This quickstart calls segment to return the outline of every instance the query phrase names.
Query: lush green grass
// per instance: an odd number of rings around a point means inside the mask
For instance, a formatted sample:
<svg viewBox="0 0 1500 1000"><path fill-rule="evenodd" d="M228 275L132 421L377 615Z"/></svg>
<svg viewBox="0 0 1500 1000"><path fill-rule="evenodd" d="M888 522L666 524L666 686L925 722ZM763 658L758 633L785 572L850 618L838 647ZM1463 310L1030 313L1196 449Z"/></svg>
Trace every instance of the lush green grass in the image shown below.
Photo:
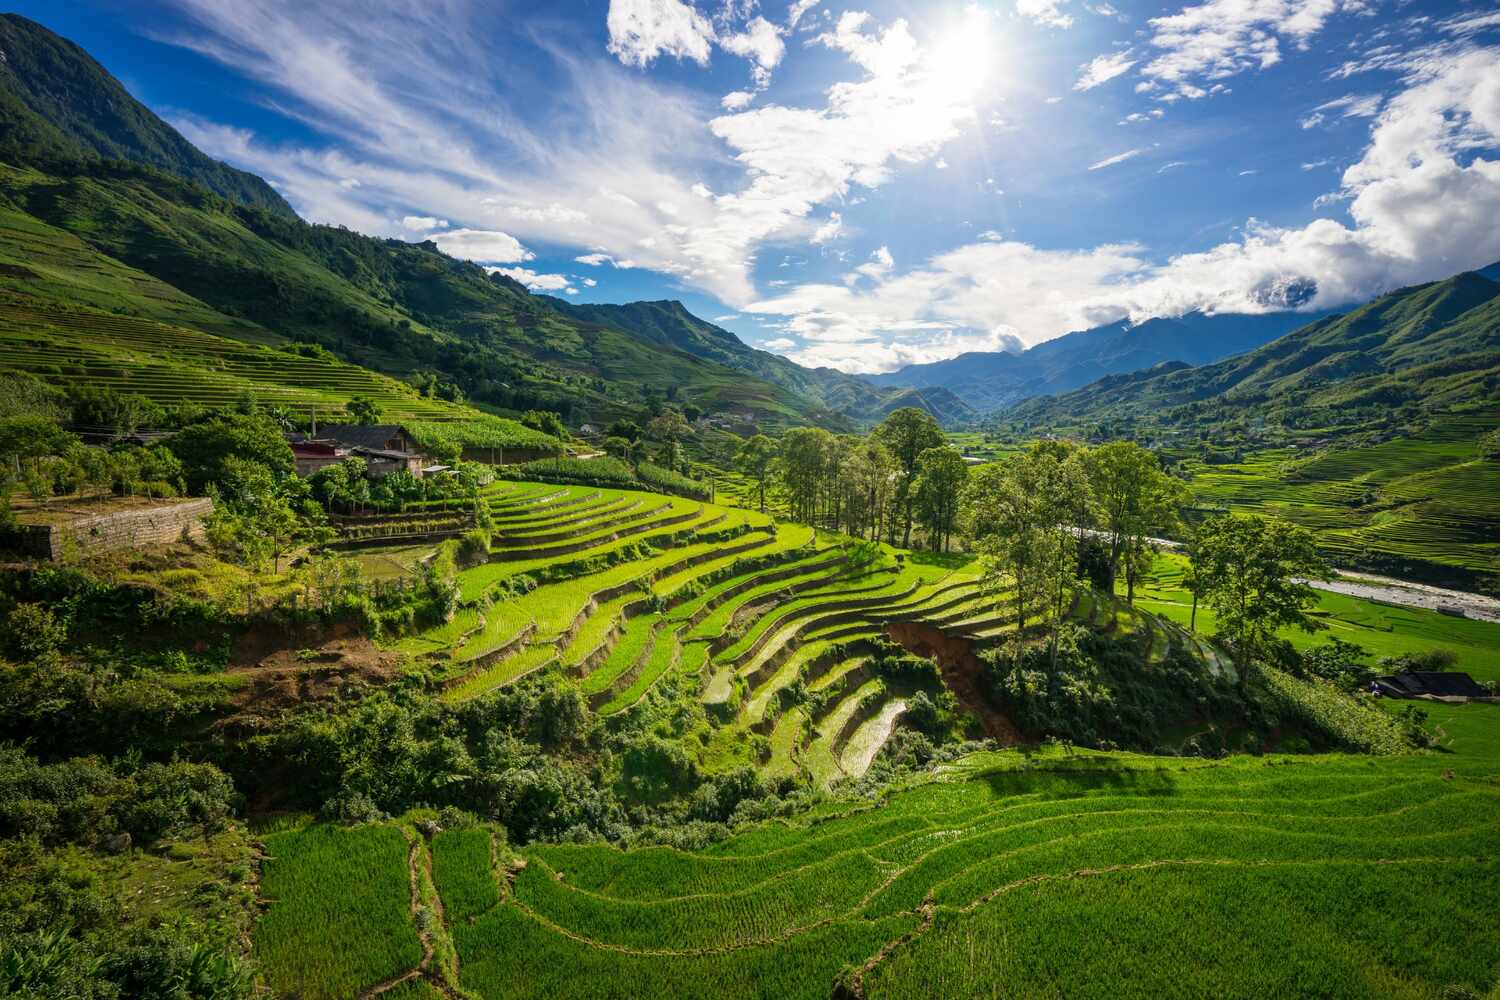
<svg viewBox="0 0 1500 1000"><path fill-rule="evenodd" d="M322 825L268 837L260 893L273 902L255 930L255 953L271 986L279 992L293 993L311 1000L346 998L417 965L423 952L412 921L407 841L394 825L371 825L345 829Z"/></svg>
<svg viewBox="0 0 1500 1000"><path fill-rule="evenodd" d="M1314 615L1326 629L1312 635L1293 629L1284 636L1302 650L1336 638L1361 646L1373 659L1441 648L1449 649L1458 655L1458 667L1479 679L1500 679L1500 624L1455 617L1421 609L1403 608L1321 591ZM1144 609L1186 626L1190 621L1191 597L1181 586L1185 558L1172 554L1160 554L1151 576L1137 592L1137 603ZM1211 634L1215 630L1212 611L1199 607L1196 626L1200 633Z"/></svg>
<svg viewBox="0 0 1500 1000"><path fill-rule="evenodd" d="M703 852L576 845L534 847L510 899L475 923L455 927L465 984L486 996L741 996L826 997L841 966L869 967L863 981L869 996L1431 996L1456 983L1487 993L1500 977L1500 938L1492 918L1500 867L1491 857L1500 826L1500 706L1438 707L1450 747L1446 752L1389 757L1233 758L1217 762L1113 754L1011 751L966 757L943 779L893 793L872 810L851 802L806 819L754 825Z"/></svg>
<svg viewBox="0 0 1500 1000"><path fill-rule="evenodd" d="M500 901L499 887L492 869L491 850L491 834L487 828L474 827L440 832L432 840L433 880L442 900L446 918L452 922L459 922L487 911Z"/></svg>

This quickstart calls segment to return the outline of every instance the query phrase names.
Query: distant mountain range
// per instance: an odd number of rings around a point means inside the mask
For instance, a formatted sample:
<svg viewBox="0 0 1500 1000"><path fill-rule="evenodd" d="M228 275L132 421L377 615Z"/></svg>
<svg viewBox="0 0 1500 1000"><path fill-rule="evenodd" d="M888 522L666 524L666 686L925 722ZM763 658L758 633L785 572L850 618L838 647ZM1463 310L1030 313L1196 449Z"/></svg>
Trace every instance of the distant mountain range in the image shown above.
<svg viewBox="0 0 1500 1000"><path fill-rule="evenodd" d="M826 367L807 368L776 354L748 346L731 332L692 315L682 303L674 300L636 302L620 305L572 303L551 297L548 302L564 315L625 330L650 343L681 350L759 377L810 399L831 410L874 421L902 406L917 406L928 410L946 425L971 422L979 416L976 410L946 388L874 386L863 378Z"/></svg>
<svg viewBox="0 0 1500 1000"><path fill-rule="evenodd" d="M1033 396L1068 392L1105 376L1134 372L1166 362L1200 365L1249 351L1328 314L1285 312L1257 315L1223 314L1210 315L1195 312L1176 318L1156 318L1138 324L1122 321L1058 337L1021 352L970 352L945 361L907 366L893 373L861 375L867 382L881 387L907 386L925 389L945 388L980 413L994 412Z"/></svg>
<svg viewBox="0 0 1500 1000"><path fill-rule="evenodd" d="M1500 400L1500 265L1392 292L1345 314L1329 316L1246 353L1197 368L1175 363L1105 378L1065 394L1033 398L1005 410L998 418L1019 431L1079 429L1101 426L1189 430L1210 435L1216 426L1268 424L1291 428L1326 429L1385 425Z"/></svg>

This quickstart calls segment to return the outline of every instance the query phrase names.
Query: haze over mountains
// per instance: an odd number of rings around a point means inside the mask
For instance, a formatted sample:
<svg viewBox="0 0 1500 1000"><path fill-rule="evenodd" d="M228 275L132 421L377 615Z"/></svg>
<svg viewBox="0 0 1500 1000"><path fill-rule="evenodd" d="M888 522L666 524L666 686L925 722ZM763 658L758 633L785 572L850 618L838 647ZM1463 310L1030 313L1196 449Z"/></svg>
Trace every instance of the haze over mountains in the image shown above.
<svg viewBox="0 0 1500 1000"><path fill-rule="evenodd" d="M1106 424L1202 431L1222 422L1248 423L1271 422L1290 427L1333 428L1406 422L1436 413L1464 409L1494 400L1500 388L1500 270L1499 264L1443 280L1399 290L1343 314L1326 317L1247 353L1196 368L1173 364L1103 379L1062 395L1033 398L1008 410L1003 417L1018 428L1077 427Z"/></svg>
<svg viewBox="0 0 1500 1000"><path fill-rule="evenodd" d="M1021 352L969 352L944 361L907 366L895 372L860 376L873 385L948 389L978 412L992 412L1037 395L1066 392L1108 375L1132 372L1172 360L1190 365L1205 364L1251 350L1327 314L1281 312L1258 315L1190 313L1179 318L1155 318L1135 325L1126 320L1058 337Z"/></svg>

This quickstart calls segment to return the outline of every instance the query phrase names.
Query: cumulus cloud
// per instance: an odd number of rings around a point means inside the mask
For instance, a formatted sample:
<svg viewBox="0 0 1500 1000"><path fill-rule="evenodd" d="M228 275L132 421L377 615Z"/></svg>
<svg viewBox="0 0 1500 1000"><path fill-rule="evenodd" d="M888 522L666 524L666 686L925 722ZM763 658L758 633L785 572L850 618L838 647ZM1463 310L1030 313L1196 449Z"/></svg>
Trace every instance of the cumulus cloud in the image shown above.
<svg viewBox="0 0 1500 1000"><path fill-rule="evenodd" d="M794 0L788 11L787 20L787 29L792 30L797 28L802 19L811 9L819 4L821 0Z"/></svg>
<svg viewBox="0 0 1500 1000"><path fill-rule="evenodd" d="M1208 250L1153 263L1140 245L1115 245L1075 251L1042 250L1016 241L983 241L939 254L903 274L889 273L870 285L806 285L757 302L750 308L806 343L793 359L859 370L895 368L914 359L949 356L1005 326L1019 331L1028 344L1124 317L1137 320L1192 311L1254 313L1287 308L1333 308L1368 299L1395 287L1431 280L1500 259L1500 232L1491 223L1500 211L1500 162L1485 155L1500 145L1500 50L1469 49L1441 60L1412 65L1403 91L1390 99L1374 120L1369 144L1360 160L1344 171L1338 195L1348 204L1349 223L1321 217L1300 228L1275 226L1250 219L1236 237Z"/></svg>
<svg viewBox="0 0 1500 1000"><path fill-rule="evenodd" d="M488 267L487 272L502 274L515 280L536 291L568 291L572 294L577 294L577 289L570 289L572 279L564 275L556 274L541 274L526 268L510 267Z"/></svg>
<svg viewBox="0 0 1500 1000"><path fill-rule="evenodd" d="M1126 51L1110 55L1101 55L1080 67L1080 75L1073 89L1080 91L1086 91L1097 87L1124 74L1136 64L1130 53Z"/></svg>
<svg viewBox="0 0 1500 1000"><path fill-rule="evenodd" d="M750 91L734 91L724 95L721 99L721 106L728 111L738 111L747 107L754 101L755 93Z"/></svg>
<svg viewBox="0 0 1500 1000"><path fill-rule="evenodd" d="M662 54L703 64L708 63L715 34L711 21L698 13L691 5L680 0L611 0L607 17L609 48L626 65L645 67Z"/></svg>
<svg viewBox="0 0 1500 1000"><path fill-rule="evenodd" d="M789 338L778 338L770 340L764 341L761 346L765 349L772 351L781 352L787 351L797 346L797 342Z"/></svg>
<svg viewBox="0 0 1500 1000"><path fill-rule="evenodd" d="M763 87L769 84L771 72L781 61L786 50L780 30L762 17L757 17L748 22L743 31L723 37L719 43L724 50L747 59L752 63L754 80L757 86Z"/></svg>
<svg viewBox="0 0 1500 1000"><path fill-rule="evenodd" d="M449 224L447 220L440 219L433 217L411 216L405 216L401 221L402 228L410 232L428 232L432 230L446 228Z"/></svg>
<svg viewBox="0 0 1500 1000"><path fill-rule="evenodd" d="M1150 19L1150 44L1158 54L1142 67L1142 92L1156 92L1165 98L1203 98L1223 87L1218 81L1254 69L1264 69L1281 62L1283 41L1304 50L1332 16L1342 10L1357 12L1363 9L1366 0L1206 0L1174 14Z"/></svg>
<svg viewBox="0 0 1500 1000"><path fill-rule="evenodd" d="M1134 112L1127 115L1117 123L1121 125L1137 124L1154 120L1158 120L1164 117L1165 113L1162 109L1156 108L1146 112Z"/></svg>
<svg viewBox="0 0 1500 1000"><path fill-rule="evenodd" d="M1087 169L1091 171L1095 171L1119 164L1133 158L1146 151L1144 148L1135 148L1100 160L1090 165Z"/></svg>
<svg viewBox="0 0 1500 1000"><path fill-rule="evenodd" d="M1018 15L1048 26L1066 29L1074 24L1073 16L1062 12L1069 0L1016 0L1015 8Z"/></svg>
<svg viewBox="0 0 1500 1000"><path fill-rule="evenodd" d="M837 212L831 212L827 220L816 229L810 239L813 244L818 245L827 243L837 238L843 232L843 224L841 214Z"/></svg>
<svg viewBox="0 0 1500 1000"><path fill-rule="evenodd" d="M487 264L508 264L531 260L535 256L514 237L504 232L467 229L457 229L433 234L431 238L446 253L452 256Z"/></svg>

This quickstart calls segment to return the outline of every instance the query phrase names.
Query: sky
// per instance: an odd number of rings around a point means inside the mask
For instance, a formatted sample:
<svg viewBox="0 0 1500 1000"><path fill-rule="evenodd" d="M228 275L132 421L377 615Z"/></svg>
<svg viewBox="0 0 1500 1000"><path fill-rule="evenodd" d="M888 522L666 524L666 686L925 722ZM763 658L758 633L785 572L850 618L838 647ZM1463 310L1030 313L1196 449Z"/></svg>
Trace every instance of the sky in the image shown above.
<svg viewBox="0 0 1500 1000"><path fill-rule="evenodd" d="M267 178L307 220L438 246L573 302L674 298L750 343L808 365L883 372L976 350L1014 350L1103 323L1185 313L1333 309L1500 259L1500 3L1468 0L1208 0L1190 5L1095 0L216 0L13 0L11 8L80 43L137 96L207 153Z"/></svg>

